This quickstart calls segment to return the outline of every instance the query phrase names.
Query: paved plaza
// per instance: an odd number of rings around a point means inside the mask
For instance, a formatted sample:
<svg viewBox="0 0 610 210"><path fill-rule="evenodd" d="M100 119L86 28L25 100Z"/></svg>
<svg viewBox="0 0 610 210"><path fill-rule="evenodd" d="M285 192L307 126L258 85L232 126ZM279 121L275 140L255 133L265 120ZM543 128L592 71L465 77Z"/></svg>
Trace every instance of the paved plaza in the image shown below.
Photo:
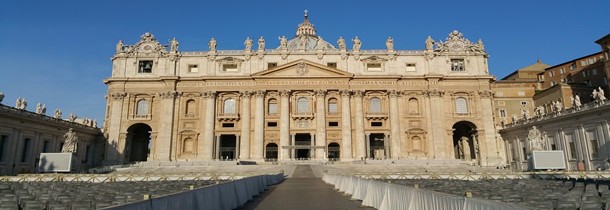
<svg viewBox="0 0 610 210"><path fill-rule="evenodd" d="M333 186L325 183L321 179L319 173L314 173L313 166L307 165L297 165L292 175L279 184L274 186L270 186L268 190L243 206L238 210L262 209L277 210L294 209L340 210L343 209L375 209L373 208L361 206L361 201L351 200L349 195L345 195L335 190Z"/></svg>

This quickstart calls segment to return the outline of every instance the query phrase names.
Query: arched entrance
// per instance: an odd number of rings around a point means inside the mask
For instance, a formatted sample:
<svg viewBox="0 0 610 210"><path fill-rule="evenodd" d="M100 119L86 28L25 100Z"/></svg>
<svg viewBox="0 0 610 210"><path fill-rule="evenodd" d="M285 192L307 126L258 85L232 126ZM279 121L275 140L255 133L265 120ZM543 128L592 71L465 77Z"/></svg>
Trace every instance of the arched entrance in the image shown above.
<svg viewBox="0 0 610 210"><path fill-rule="evenodd" d="M146 161L150 153L151 146L151 135L152 129L149 125L142 123L138 123L131 126L127 129L127 136L125 149L124 153L126 162L133 162Z"/></svg>
<svg viewBox="0 0 610 210"><path fill-rule="evenodd" d="M274 143L270 143L266 145L265 150L265 159L268 161L276 161L278 157L278 145Z"/></svg>
<svg viewBox="0 0 610 210"><path fill-rule="evenodd" d="M380 160L385 158L387 154L385 140L385 134L383 133L371 133L369 136L369 140L368 145L369 143L368 157L373 158L371 159L376 159Z"/></svg>
<svg viewBox="0 0 610 210"><path fill-rule="evenodd" d="M232 160L236 158L236 136L234 135L221 135L220 137L219 154L218 159L225 160Z"/></svg>
<svg viewBox="0 0 610 210"><path fill-rule="evenodd" d="M328 159L331 161L335 161L339 160L340 156L340 145L337 143L333 142L328 145Z"/></svg>
<svg viewBox="0 0 610 210"><path fill-rule="evenodd" d="M461 121L453 124L453 143L455 158L465 160L473 160L478 159L479 155L479 143L477 139L478 134L477 132L476 125L471 122L467 121Z"/></svg>

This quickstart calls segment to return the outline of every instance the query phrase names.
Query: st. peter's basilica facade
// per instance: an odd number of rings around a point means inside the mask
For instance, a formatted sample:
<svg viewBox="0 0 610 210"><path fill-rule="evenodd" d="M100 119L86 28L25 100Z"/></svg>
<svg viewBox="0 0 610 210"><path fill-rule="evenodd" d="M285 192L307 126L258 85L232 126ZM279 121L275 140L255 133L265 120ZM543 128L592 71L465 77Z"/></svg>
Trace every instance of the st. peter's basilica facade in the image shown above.
<svg viewBox="0 0 610 210"><path fill-rule="evenodd" d="M452 31L444 41L422 38L424 50L395 50L392 37L386 40L386 49L361 49L362 42L356 37L347 39L340 37L334 45L319 36L306 15L292 39L280 37L280 47L265 46L265 38L246 39L242 50L216 50L216 40L211 39L207 51L184 52L178 50L179 42L173 38L166 47L158 42L152 34L146 32L135 45L118 44L113 58L112 76L104 81L108 86L106 119L104 125L108 143L106 158L107 164L140 161L185 161L230 160L325 161L329 160L346 161L373 159L464 160L487 166L500 165L506 157L503 143L499 141L493 119L491 83L495 80L488 72L487 56L482 41L471 42L458 31Z"/></svg>

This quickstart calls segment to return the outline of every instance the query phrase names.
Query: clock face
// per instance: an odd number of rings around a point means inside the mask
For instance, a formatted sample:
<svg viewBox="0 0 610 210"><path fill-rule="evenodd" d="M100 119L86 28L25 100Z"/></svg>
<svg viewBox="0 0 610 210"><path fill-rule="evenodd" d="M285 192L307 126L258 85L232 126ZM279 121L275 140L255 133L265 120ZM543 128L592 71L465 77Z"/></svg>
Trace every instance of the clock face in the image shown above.
<svg viewBox="0 0 610 210"><path fill-rule="evenodd" d="M153 46L150 44L145 44L141 46L141 51L148 53L153 51Z"/></svg>
<svg viewBox="0 0 610 210"><path fill-rule="evenodd" d="M459 51L463 50L464 46L464 43L459 41L455 42L452 42L449 46L451 51Z"/></svg>

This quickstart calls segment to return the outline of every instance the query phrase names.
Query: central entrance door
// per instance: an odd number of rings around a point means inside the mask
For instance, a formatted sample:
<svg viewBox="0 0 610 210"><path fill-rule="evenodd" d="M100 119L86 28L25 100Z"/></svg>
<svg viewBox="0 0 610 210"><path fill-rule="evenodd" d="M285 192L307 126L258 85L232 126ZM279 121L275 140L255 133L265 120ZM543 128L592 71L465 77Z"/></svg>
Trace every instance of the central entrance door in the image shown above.
<svg viewBox="0 0 610 210"><path fill-rule="evenodd" d="M234 135L221 135L220 139L219 158L219 159L224 160L232 160L236 158L236 136Z"/></svg>
<svg viewBox="0 0 610 210"><path fill-rule="evenodd" d="M369 137L369 142L370 148L368 152L369 152L369 156L373 159L385 159L386 154L385 149L385 135L382 133L371 133Z"/></svg>
<svg viewBox="0 0 610 210"><path fill-rule="evenodd" d="M296 134L295 137L295 147L296 145L295 154L295 158L298 160L306 160L310 159L311 155L311 148L310 150L311 142L311 135L309 134Z"/></svg>

